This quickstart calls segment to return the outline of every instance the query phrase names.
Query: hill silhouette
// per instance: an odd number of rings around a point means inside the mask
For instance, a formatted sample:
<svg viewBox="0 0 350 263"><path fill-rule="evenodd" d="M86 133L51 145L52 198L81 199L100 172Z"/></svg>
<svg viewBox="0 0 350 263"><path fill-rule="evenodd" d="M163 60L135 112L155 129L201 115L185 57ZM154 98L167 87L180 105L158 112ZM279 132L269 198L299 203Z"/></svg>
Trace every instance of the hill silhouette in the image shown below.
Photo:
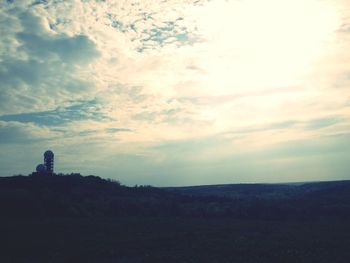
<svg viewBox="0 0 350 263"><path fill-rule="evenodd" d="M350 195L350 181L289 184L244 184L157 188L149 186L130 187L121 185L118 181L106 180L96 176L82 176L78 174L43 176L35 175L29 176L0 177L0 262L9 263L83 262L92 263L143 263L184 262L255 263L290 262L307 263L311 262L326 263L350 263L349 241Z"/></svg>
<svg viewBox="0 0 350 263"><path fill-rule="evenodd" d="M140 186L130 187L121 185L118 181L108 180L95 176L83 176L79 174L42 176L37 175L4 177L0 177L0 207L2 217L53 218L78 217L115 217L136 215L141 216L172 216L195 217L222 217L254 219L269 219L274 220L328 218L350 218L350 181L321 182L300 184L241 184L159 188L148 186Z"/></svg>

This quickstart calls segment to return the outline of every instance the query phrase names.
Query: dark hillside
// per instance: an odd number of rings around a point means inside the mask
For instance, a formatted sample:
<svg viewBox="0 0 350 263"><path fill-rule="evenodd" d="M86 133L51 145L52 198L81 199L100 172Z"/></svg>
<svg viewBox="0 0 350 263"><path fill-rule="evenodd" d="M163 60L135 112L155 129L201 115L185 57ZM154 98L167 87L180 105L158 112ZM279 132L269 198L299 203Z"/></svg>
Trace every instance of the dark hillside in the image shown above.
<svg viewBox="0 0 350 263"><path fill-rule="evenodd" d="M48 176L24 176L4 177L0 178L0 206L3 217L79 217L133 215L141 214L143 215L150 214L161 206L165 214L169 209L167 206L173 195L162 190L148 186L132 187L121 186L117 181L106 180L95 176L82 176L78 174L73 174L64 176L60 175ZM163 202L165 195L167 202Z"/></svg>
<svg viewBox="0 0 350 263"><path fill-rule="evenodd" d="M121 185L118 181L107 180L94 176L82 176L77 174L69 175L37 176L17 176L0 178L0 206L2 218L15 218L19 217L32 218L97 217L144 216L173 216L196 217L223 217L253 219L286 220L290 219L341 218L350 219L350 181L297 184L245 184L158 188L149 186L129 187Z"/></svg>
<svg viewBox="0 0 350 263"><path fill-rule="evenodd" d="M165 189L171 191L185 194L189 194L199 196L219 196L233 198L260 198L264 199L283 198L289 198L295 196L297 192L298 187L293 185L281 184L225 184L223 185L207 185L199 186L177 187L166 187Z"/></svg>
<svg viewBox="0 0 350 263"><path fill-rule="evenodd" d="M207 186L167 188L157 188L148 186L132 187L123 186L118 182L104 179L94 176L73 175L0 177L0 263L88 262L95 263L109 263L113 262L130 263L180 262L257 263L290 262L307 263L311 262L326 263L350 263L350 233L349 229L350 209L350 181L300 184L291 185L255 184Z"/></svg>

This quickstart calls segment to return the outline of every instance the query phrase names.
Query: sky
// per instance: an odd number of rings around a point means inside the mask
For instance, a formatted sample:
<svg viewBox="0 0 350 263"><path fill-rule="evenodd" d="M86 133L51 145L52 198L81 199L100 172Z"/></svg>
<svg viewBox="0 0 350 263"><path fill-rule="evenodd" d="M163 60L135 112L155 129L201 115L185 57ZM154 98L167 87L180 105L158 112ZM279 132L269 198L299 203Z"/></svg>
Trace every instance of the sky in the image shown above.
<svg viewBox="0 0 350 263"><path fill-rule="evenodd" d="M156 0L0 0L0 175L29 174L43 161L43 152L50 148L55 154L55 172L60 173L76 172L115 179L127 185L139 184L161 186L237 183L266 183L335 180L349 179L350 145L350 2L346 0Z"/></svg>

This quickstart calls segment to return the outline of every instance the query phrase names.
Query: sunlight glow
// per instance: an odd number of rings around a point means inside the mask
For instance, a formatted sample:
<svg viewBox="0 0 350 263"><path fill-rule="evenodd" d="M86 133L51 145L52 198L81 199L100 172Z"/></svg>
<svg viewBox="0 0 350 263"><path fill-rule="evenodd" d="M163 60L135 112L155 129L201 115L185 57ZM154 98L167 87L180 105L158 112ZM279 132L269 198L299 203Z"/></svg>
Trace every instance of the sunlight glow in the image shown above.
<svg viewBox="0 0 350 263"><path fill-rule="evenodd" d="M275 0L261 1L251 1L214 1L200 10L194 15L197 17L198 29L206 42L202 48L208 51L202 53L207 73L202 80L206 87L208 93L225 94L277 87L296 85L308 73L312 66L322 54L324 45L331 40L339 22L335 8L328 3L314 0L296 1L279 1Z"/></svg>

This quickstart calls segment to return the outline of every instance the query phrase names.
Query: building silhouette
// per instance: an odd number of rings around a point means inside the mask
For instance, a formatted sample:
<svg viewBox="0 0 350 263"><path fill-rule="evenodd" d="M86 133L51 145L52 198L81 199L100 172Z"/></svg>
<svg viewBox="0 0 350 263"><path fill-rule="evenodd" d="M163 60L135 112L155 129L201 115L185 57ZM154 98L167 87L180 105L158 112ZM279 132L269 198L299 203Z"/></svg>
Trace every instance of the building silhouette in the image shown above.
<svg viewBox="0 0 350 263"><path fill-rule="evenodd" d="M51 150L47 150L46 152L45 150L44 157L44 164L46 168L47 173L53 174L54 168L54 154Z"/></svg>
<svg viewBox="0 0 350 263"><path fill-rule="evenodd" d="M54 154L51 150L47 150L44 154L44 164L38 164L36 167L36 173L39 174L52 175L54 172Z"/></svg>

